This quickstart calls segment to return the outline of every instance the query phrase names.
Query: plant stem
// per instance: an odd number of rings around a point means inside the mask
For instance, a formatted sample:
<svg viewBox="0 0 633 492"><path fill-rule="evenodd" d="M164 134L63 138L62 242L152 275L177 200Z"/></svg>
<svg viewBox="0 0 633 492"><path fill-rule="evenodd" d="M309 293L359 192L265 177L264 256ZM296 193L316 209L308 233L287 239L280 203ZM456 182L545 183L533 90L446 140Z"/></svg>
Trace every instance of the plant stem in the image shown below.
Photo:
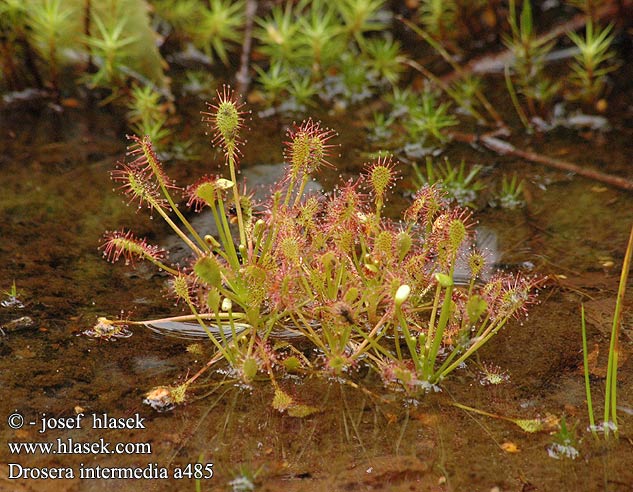
<svg viewBox="0 0 633 492"><path fill-rule="evenodd" d="M503 327L509 318L510 317L505 317L497 324L492 324L478 337L476 342L458 358L458 359L445 369L438 371L435 375L435 381L447 375L458 367L485 344L487 341Z"/></svg>
<svg viewBox="0 0 633 492"><path fill-rule="evenodd" d="M403 331L404 337L408 347L411 356L414 362L416 369L421 368L422 364L421 363L420 356L416 350L416 338L412 337L410 331L408 327L408 323L403 315L402 310L400 306L395 306L396 314L400 325ZM399 344L397 344L395 348L399 349ZM400 356L398 360L403 360Z"/></svg>
<svg viewBox="0 0 633 492"><path fill-rule="evenodd" d="M611 335L605 392L605 402L604 423L608 422L610 417L616 429L615 432L617 438L617 378L619 351L619 340L623 303L630 266L633 254L633 226L630 232L629 239L622 268L613 321ZM608 426L605 426L605 436L608 436Z"/></svg>
<svg viewBox="0 0 633 492"><path fill-rule="evenodd" d="M429 323L429 327L427 332L427 336L424 353L424 358L426 362L430 348L434 330L436 316L439 305L440 296L441 292L441 286L438 281L436 288L436 290L432 310Z"/></svg>
<svg viewBox="0 0 633 492"><path fill-rule="evenodd" d="M267 258L268 254L270 253L271 247L277 235L276 220L279 208L279 198L276 194L273 198L273 202L271 215L271 219L269 222L270 225L268 229L265 241L260 251L259 260L260 262ZM254 261L258 260L257 256Z"/></svg>
<svg viewBox="0 0 633 492"><path fill-rule="evenodd" d="M188 386L191 384L213 365L222 359L223 355L221 352L218 352L195 374L184 383Z"/></svg>
<svg viewBox="0 0 633 492"><path fill-rule="evenodd" d="M154 207L158 212L179 237L192 249L197 256L202 256L203 253L189 238L173 221L161 207L156 203Z"/></svg>
<svg viewBox="0 0 633 492"><path fill-rule="evenodd" d="M387 311L376 324L371 331L365 338L358 348L355 350L355 354L360 354L367 345L371 339L373 339L389 317L390 313Z"/></svg>
<svg viewBox="0 0 633 492"><path fill-rule="evenodd" d="M505 65L504 72L506 85L514 107L524 127L529 131L532 130L528 119L519 101L513 84L511 79L509 65Z"/></svg>
<svg viewBox="0 0 633 492"><path fill-rule="evenodd" d="M233 183L233 194L238 222L238 226L240 238L240 243L245 245L247 244L245 231L241 207L241 203L236 176L235 166L236 168L235 149L232 144L227 151L231 180Z"/></svg>
<svg viewBox="0 0 633 492"><path fill-rule="evenodd" d="M158 268L170 274L175 276L179 274L177 270L166 265L162 262L156 259L151 255L144 252L143 251L143 256L149 261L155 265Z"/></svg>
<svg viewBox="0 0 633 492"><path fill-rule="evenodd" d="M111 323L124 325L124 324L144 326L154 323L179 322L197 321L199 318L205 320L214 320L218 317L221 319L228 319L228 315L225 313L198 313L198 315L186 315L162 318L141 321L121 320L112 320ZM233 313L234 318L244 319L245 317L244 313Z"/></svg>
<svg viewBox="0 0 633 492"><path fill-rule="evenodd" d="M221 225L218 230L223 230L224 242L224 248L228 255L231 261L230 262L232 267L236 272L239 267L239 261L235 247L224 207L222 193L219 189L218 192L218 200L217 200ZM222 241L222 234L221 239Z"/></svg>
<svg viewBox="0 0 633 492"><path fill-rule="evenodd" d="M208 251L210 250L209 246L202 239L197 232L190 223L183 215L179 210L178 206L174 202L171 196L161 181L160 185L164 195L168 201L171 208L177 216L181 222L192 235L198 244L202 246L203 250Z"/></svg>
<svg viewBox="0 0 633 492"><path fill-rule="evenodd" d="M230 251L227 245L227 239L224 231L224 227L220 219L216 205L214 200L208 203L212 211L213 216L216 227L223 250L217 251L217 252L230 263L228 252ZM232 241L232 237L228 239Z"/></svg>
<svg viewBox="0 0 633 492"><path fill-rule="evenodd" d="M582 336L583 358L584 374L586 394L589 421L590 425L590 429L595 439L598 437L596 431L594 414L591 395L590 380L589 374L587 341L585 315L584 304L581 304L581 326Z"/></svg>
<svg viewBox="0 0 633 492"><path fill-rule="evenodd" d="M222 345L215 337L198 313L197 310L191 301L187 300L187 303L191 311L200 325L204 329L208 336L221 354L228 361L234 366L234 361L230 353L227 349L227 347ZM235 332L233 328L233 340L235 343ZM229 320L232 324L232 320L230 317ZM221 331L222 329L220 326L219 328Z"/></svg>
<svg viewBox="0 0 633 492"><path fill-rule="evenodd" d="M311 176L307 173L303 175L299 190L298 191L294 201L293 207L297 207L300 202L301 198L303 195L306 186Z"/></svg>
<svg viewBox="0 0 633 492"><path fill-rule="evenodd" d="M435 361L443 337L443 333L449 320L452 298L453 285L449 285L446 289L437 328L432 343L431 349L424 361L425 366L425 370L423 373L425 379L429 380L433 374L433 370L435 365Z"/></svg>

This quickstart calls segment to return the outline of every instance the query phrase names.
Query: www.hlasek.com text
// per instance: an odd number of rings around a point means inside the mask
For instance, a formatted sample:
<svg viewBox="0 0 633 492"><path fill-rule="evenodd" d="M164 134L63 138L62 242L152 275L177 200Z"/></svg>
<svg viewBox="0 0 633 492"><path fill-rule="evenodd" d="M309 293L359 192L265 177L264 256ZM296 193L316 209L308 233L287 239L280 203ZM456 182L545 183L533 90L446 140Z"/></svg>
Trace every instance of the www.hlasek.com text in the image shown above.
<svg viewBox="0 0 633 492"><path fill-rule="evenodd" d="M29 455L38 454L52 454L56 455L73 454L152 454L152 450L151 443L145 442L121 442L113 443L105 441L102 437L95 441L78 441L72 438L58 438L53 441L47 442L8 442L7 444L11 454L25 454Z"/></svg>

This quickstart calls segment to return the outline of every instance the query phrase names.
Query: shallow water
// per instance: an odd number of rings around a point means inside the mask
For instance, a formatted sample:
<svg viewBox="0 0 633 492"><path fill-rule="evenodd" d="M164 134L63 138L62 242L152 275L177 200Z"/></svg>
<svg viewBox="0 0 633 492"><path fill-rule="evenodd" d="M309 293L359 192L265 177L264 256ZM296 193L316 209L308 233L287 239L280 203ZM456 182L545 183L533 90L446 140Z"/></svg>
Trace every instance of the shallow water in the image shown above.
<svg viewBox="0 0 633 492"><path fill-rule="evenodd" d="M529 181L530 200L525 211L501 213L488 208L477 215L483 225L497 232L505 263L533 262L538 273L560 276L540 293L540 302L525 321L513 323L481 351L480 360L500 366L511 378L500 386L480 385L482 375L473 363L444 382L442 392L409 402L387 392L368 374L354 377L367 389L319 377L282 381L285 391L320 411L304 420L282 415L271 407L273 388L264 382L240 389L216 372L201 379L187 404L161 414L142 403L144 393L155 386L181 382L200 368L213 354L210 342L197 355L185 350L190 341L161 336L138 326L130 338L103 341L81 335L101 316L162 317L182 312L163 292L165 277L140 264L136 269L106 263L97 249L102 232L124 226L160 242L169 236L163 224L123 204L107 173L124 152L124 131L115 115L85 107L58 114L45 108L36 113L2 114L0 170L0 289L7 290L14 279L25 308L0 308L1 325L28 315L34 323L0 337L0 436L0 491L196 490L195 480L156 479L139 481L77 478L81 469L154 466L148 473L167 467L172 478L176 467L199 463L213 463L214 477L201 481L202 490L231 490L230 480L246 476L261 490L470 490L631 490L633 453L631 409L633 405L632 301L626 301L619 380L620 441L594 443L587 431L579 315L580 301L586 302L591 351L599 347L593 380L594 398L599 409L609 332L620 266L633 216L632 196L593 182L511 159L470 152L467 158L519 173ZM633 134L624 121L605 136L558 131L538 141L538 151L633 178L630 165ZM451 405L456 402L506 417L529 419L565 415L568 425L577 425L579 459L551 459L546 449L554 442L549 432L527 434L513 423L468 412ZM57 440L149 443L152 454L66 455L10 454L6 443ZM336 161L340 167L322 180L324 187L356 171L363 160L362 129L337 117L329 125L337 128L346 153ZM282 126L265 122L250 133L244 166L281 160ZM76 477L71 480L8 480L9 463L38 467L71 467ZM138 415L146 428L92 430L92 414L123 418ZM73 418L78 411L87 415L81 429L40 431L41 416ZM167 168L182 184L209 170L207 164L173 163ZM20 429L10 429L7 418L17 411L28 423ZM188 133L203 132L194 120ZM205 151L204 162L212 162L214 154Z"/></svg>

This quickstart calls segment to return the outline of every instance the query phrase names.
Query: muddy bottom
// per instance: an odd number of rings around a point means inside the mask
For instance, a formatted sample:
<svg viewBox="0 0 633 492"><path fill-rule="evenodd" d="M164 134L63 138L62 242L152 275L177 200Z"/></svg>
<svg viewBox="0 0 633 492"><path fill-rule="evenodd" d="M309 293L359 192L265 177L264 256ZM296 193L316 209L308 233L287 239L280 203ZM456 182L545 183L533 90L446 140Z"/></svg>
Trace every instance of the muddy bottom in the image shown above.
<svg viewBox="0 0 633 492"><path fill-rule="evenodd" d="M618 384L620 439L595 441L589 433L582 368L580 302L586 303L594 404L601 415L608 340L620 267L633 214L631 195L521 162L503 162L528 180L531 199L524 211L501 213L487 209L477 215L483 225L495 231L508 268L529 261L537 274L552 276L528 318L508 325L471 363L442 383L442 392L412 400L386 391L372 373L356 373L352 383L314 377L280 380L281 387L296 399L319 410L307 418L293 418L272 409L273 389L265 380L246 388L235 384L218 368L198 380L187 403L163 414L143 404L144 393L157 386L178 384L202 367L213 354L212 344L202 340L196 350L188 349L192 342L163 336L136 327L131 337L107 341L82 335L100 316L159 317L183 312L164 291L166 278L140 264L136 269L105 263L98 248L102 232L125 226L158 242L169 236L163 225L122 202L107 174L115 160L123 156L125 141L108 115L83 110L60 117L44 110L39 114L21 115L9 129L1 123L3 153L0 157L0 290L9 290L14 279L23 306L0 307L0 322L6 332L0 336L0 491L192 490L337 491L470 491L633 490L633 360L630 356L633 343L631 300L625 303ZM552 429L529 434L508 419L541 419L554 424L564 418L575 440L576 459L558 454ZM566 149L566 159L586 162L587 150L596 142L570 141L559 135L546 142L547 149ZM623 164L627 148L602 144L600 158L614 172L631 172ZM280 150L284 134L274 125L265 124L249 137L249 146L276 139ZM168 167L180 178L190 179L210 171L195 163ZM339 124L342 139L362 141L353 125ZM280 156L247 155L247 164L279 162ZM503 374L503 384L486 386L484 369ZM56 455L43 448L18 448L13 443L54 443ZM363 159L349 149L345 161L360 167ZM456 403L506 418L493 418L457 407ZM339 174L354 172L343 168L322 181L326 188Z"/></svg>

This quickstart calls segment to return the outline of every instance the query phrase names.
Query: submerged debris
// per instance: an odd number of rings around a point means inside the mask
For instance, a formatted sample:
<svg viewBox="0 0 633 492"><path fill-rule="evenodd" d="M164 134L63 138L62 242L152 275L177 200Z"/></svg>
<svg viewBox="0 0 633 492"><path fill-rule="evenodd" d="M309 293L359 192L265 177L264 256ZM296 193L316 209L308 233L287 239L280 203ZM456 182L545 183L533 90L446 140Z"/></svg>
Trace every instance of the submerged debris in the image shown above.
<svg viewBox="0 0 633 492"><path fill-rule="evenodd" d="M595 115L589 115L577 112L557 121L559 125L575 130L589 130L605 132L609 131L611 128L608 119L603 116Z"/></svg>
<svg viewBox="0 0 633 492"><path fill-rule="evenodd" d="M83 334L90 337L99 338L107 340L114 340L118 338L127 338L132 336L132 331L123 323L117 322L103 317L99 317L96 324L91 328L83 332Z"/></svg>
<svg viewBox="0 0 633 492"><path fill-rule="evenodd" d="M491 363L483 363L480 373L481 373L481 377L479 381L481 385L486 386L494 385L498 385L508 381L510 377L507 371L496 365Z"/></svg>
<svg viewBox="0 0 633 492"><path fill-rule="evenodd" d="M184 402L186 393L189 383L184 383L176 387L170 386L158 386L146 393L143 403L148 405L158 412L166 412L172 410L178 405Z"/></svg>
<svg viewBox="0 0 633 492"><path fill-rule="evenodd" d="M282 413L286 411L289 416L299 418L304 418L316 413L320 412L320 409L316 407L299 403L290 395L279 388L277 388L272 402L272 407Z"/></svg>
<svg viewBox="0 0 633 492"><path fill-rule="evenodd" d="M247 492L254 491L256 487L254 483L249 478L244 475L242 475L234 479L227 483L232 487L232 492Z"/></svg>
<svg viewBox="0 0 633 492"><path fill-rule="evenodd" d="M575 460L579 455L579 451L575 447L570 444L566 445L558 443L553 443L547 448L548 456L554 459L561 459L565 458Z"/></svg>
<svg viewBox="0 0 633 492"><path fill-rule="evenodd" d="M0 327L3 333L17 332L29 329L33 329L35 327L35 323L31 317L27 316L22 317L18 318L4 324Z"/></svg>
<svg viewBox="0 0 633 492"><path fill-rule="evenodd" d="M143 400L143 403L148 405L158 412L166 412L172 410L176 405L172 395L172 388L164 386L160 386L155 388L154 388L148 392Z"/></svg>
<svg viewBox="0 0 633 492"><path fill-rule="evenodd" d="M0 302L0 306L4 308L12 308L21 309L25 307L24 305L17 297L13 296L8 296L8 297Z"/></svg>

